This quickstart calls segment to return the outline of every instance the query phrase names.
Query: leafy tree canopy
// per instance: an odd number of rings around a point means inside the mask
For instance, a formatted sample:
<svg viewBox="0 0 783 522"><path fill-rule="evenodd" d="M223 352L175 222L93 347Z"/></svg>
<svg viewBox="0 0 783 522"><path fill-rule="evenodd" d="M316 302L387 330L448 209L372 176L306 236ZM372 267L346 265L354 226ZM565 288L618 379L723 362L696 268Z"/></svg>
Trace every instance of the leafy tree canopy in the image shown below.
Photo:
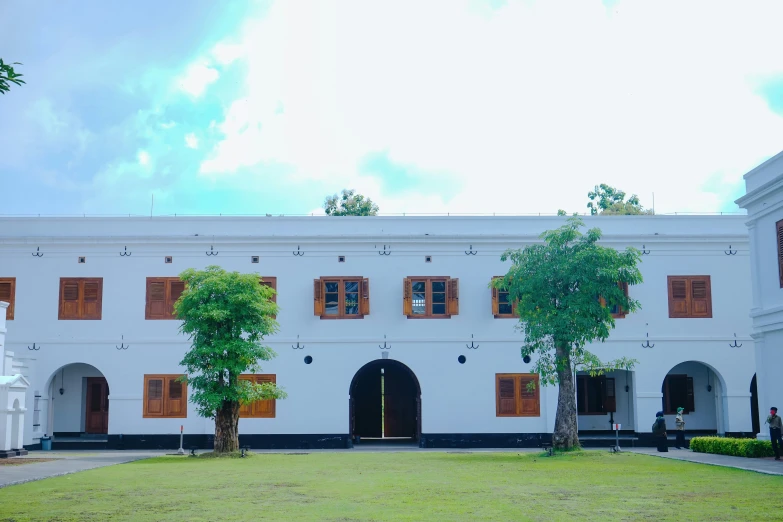
<svg viewBox="0 0 783 522"><path fill-rule="evenodd" d="M637 265L641 258L638 250L631 248L621 251L599 245L601 231L595 227L582 234L580 229L585 224L577 217L571 217L562 227L542 233L543 244L533 244L522 249L506 251L501 257L502 261L510 260L512 265L506 275L492 284L509 291L509 300L517 302L517 312L525 341L520 356L537 355L534 371L539 374L541 384L560 384L555 436L557 446L567 448L578 445L573 374L576 370L588 371L594 376L613 369L630 369L636 361L624 357L613 361L603 361L585 348L588 343L606 340L615 324L610 308L615 305L630 313L638 310L641 304L626 295L619 283L633 285L643 282Z"/></svg>
<svg viewBox="0 0 783 522"><path fill-rule="evenodd" d="M277 331L278 325L274 318L278 311L277 305L271 300L275 290L259 283L259 275L228 272L217 266L210 266L204 271L189 269L179 275L186 284L186 289L175 305L176 316L183 321L179 331L190 336L192 345L180 363L187 370L187 381L191 390L189 400L195 404L200 416L216 419L215 452L234 451L238 449L238 420L240 403L248 403L256 400L285 398L285 393L273 383L258 384L239 379L239 375L258 373L260 369L258 362L271 360L277 354L270 348L262 345L263 338Z"/></svg>
<svg viewBox="0 0 783 522"><path fill-rule="evenodd" d="M645 210L641 205L637 195L633 195L625 201L626 193L620 190L606 184L602 184L595 187L595 190L588 193L588 197L590 200L587 205L590 210L591 215L601 214L602 215L649 215L654 214L652 210Z"/></svg>
<svg viewBox="0 0 783 522"><path fill-rule="evenodd" d="M360 194L356 194L354 190L343 189L341 196L333 195L326 198L323 206L326 214L332 216L374 216L378 214L379 208L372 200Z"/></svg>
<svg viewBox="0 0 783 522"><path fill-rule="evenodd" d="M10 63L6 63L0 58L0 94L4 94L10 90L10 84L12 83L20 86L26 82L20 79L23 75L15 71L13 65L23 65L18 62Z"/></svg>

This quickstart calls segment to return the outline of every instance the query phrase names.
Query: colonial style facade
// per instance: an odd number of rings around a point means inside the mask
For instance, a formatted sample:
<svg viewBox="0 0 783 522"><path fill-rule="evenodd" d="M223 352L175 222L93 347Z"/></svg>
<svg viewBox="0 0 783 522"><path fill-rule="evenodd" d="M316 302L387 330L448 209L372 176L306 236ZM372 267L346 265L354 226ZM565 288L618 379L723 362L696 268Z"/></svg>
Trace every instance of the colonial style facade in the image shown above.
<svg viewBox="0 0 783 522"><path fill-rule="evenodd" d="M758 368L757 379L758 399L761 406L760 437L769 439L769 433L763 422L771 405L783 409L783 170L783 151L744 175L747 194L735 202L748 211L747 221L751 254L751 284L753 296L751 314L753 325L756 363Z"/></svg>
<svg viewBox="0 0 783 522"><path fill-rule="evenodd" d="M177 447L181 425L188 445L209 446L214 428L212 421L199 417L188 399L189 388L177 381L189 339L180 334L171 306L183 288L177 277L184 269L219 265L228 270L254 272L277 291L280 331L266 340L279 356L263 365L263 373L244 378L275 382L288 392L288 399L244 405L240 422L241 445L283 448L347 447L380 438L415 441L423 447L474 446L494 447L537 446L552 437L558 388L550 386L527 387L534 361L521 359L522 336L505 295L490 290L490 280L507 272L500 253L539 241L540 232L563 225L563 217L306 217L0 218L0 300L9 302L7 346L23 359L30 383L24 444L34 448L43 434L54 435L55 448L87 442L100 447ZM580 432L587 442L609 431L611 423L621 423L624 436L644 445L658 409L672 415L678 406L686 407L687 429L693 433L753 434L751 385L755 372L755 353L748 314L751 304L749 248L744 216L617 216L584 218L588 227L601 227L607 247L641 249L644 282L627 290L643 307L634 315L615 311L617 325L608 341L589 347L602 358L631 357L638 361L634 369L595 378L577 375Z"/></svg>

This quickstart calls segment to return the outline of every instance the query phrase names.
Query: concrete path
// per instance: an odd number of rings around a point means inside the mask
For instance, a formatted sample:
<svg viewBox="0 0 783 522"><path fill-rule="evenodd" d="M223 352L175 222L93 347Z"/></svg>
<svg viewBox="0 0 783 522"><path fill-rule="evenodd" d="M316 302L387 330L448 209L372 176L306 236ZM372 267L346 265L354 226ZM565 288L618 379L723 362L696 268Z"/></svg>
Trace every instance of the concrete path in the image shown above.
<svg viewBox="0 0 783 522"><path fill-rule="evenodd" d="M626 450L630 452L658 457L704 464L728 467L767 474L783 476L783 461L776 461L772 458L749 458L710 454L693 452L687 449L679 450L670 448L668 452L659 453L655 448L635 448Z"/></svg>
<svg viewBox="0 0 783 522"><path fill-rule="evenodd" d="M52 458L57 460L27 464L11 465L0 465L0 488L12 485L58 476L65 475L81 471L134 461L175 452L174 451L88 451L74 450L76 451L34 451L23 457L16 457L21 459L30 458L38 459L43 458Z"/></svg>

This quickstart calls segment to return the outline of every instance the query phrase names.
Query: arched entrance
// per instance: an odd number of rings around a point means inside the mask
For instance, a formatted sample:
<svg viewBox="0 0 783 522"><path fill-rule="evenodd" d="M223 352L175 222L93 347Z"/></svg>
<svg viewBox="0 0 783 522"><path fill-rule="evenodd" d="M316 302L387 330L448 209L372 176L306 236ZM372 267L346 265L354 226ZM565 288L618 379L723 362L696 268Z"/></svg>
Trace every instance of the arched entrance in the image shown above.
<svg viewBox="0 0 783 522"><path fill-rule="evenodd" d="M88 364L74 363L63 366L53 373L48 383L47 390L50 401L46 432L57 437L79 437L85 435L104 435L108 433L109 411L109 387L106 379L98 369Z"/></svg>
<svg viewBox="0 0 783 522"><path fill-rule="evenodd" d="M752 428L754 434L760 433L760 425L759 410L757 390L757 382L756 375L755 373L751 381L750 389L751 399L750 398L751 404Z"/></svg>
<svg viewBox="0 0 783 522"><path fill-rule="evenodd" d="M353 377L350 387L350 434L352 439L357 442L361 439L377 439L419 441L421 433L421 391L418 380L413 372L405 365L397 361L384 359L370 362L361 368Z"/></svg>
<svg viewBox="0 0 783 522"><path fill-rule="evenodd" d="M724 403L725 385L722 376L712 367L704 363L696 361L687 361L674 366L665 377L661 387L662 397L662 410L666 416L673 416L666 422L672 422L670 431L674 431L673 417L679 407L684 408L685 431L692 431L725 433L725 407Z"/></svg>

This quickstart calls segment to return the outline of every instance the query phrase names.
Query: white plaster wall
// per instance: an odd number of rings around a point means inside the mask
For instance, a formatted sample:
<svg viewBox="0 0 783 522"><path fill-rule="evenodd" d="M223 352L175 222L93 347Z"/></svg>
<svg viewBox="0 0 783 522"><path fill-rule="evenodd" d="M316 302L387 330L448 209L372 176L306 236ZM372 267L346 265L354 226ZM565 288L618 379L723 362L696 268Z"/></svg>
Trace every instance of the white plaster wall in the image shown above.
<svg viewBox="0 0 783 522"><path fill-rule="evenodd" d="M212 422L198 417L191 403L187 419L142 419L143 375L147 373L181 373L179 362L188 346L175 321L144 321L146 276L175 276L185 269L218 264L227 269L277 276L280 332L268 340L280 356L262 367L288 391L289 399L278 402L276 419L241 419L240 430L245 433L346 433L348 429L348 388L357 369L380 356L384 334L392 348L388 356L410 366L422 386L423 433L543 432L553 430L557 387L542 389L541 418L496 418L494 373L530 371L518 354L523 338L514 328L516 321L492 318L489 285L490 277L503 274L508 267L498 259L504 249L529 244L545 229L563 224L563 218L413 218L339 219L334 218L156 219L0 220L0 276L17 277L16 316L8 342L17 351L37 342L33 388L44 390L48 378L63 365L78 362L94 366L107 378L110 389L109 434L178 433L181 424L187 433L211 433ZM632 390L659 396L638 398L627 424L645 427L659 407L662 377L675 365L688 360L703 361L720 370L730 390L747 390L753 373L754 348L750 332L747 237L742 220L729 217L677 217L587 218L588 225L603 228L607 245L623 248L629 245L650 250L640 266L646 282L631 289L631 295L642 302L643 310L620 321L608 342L590 347L604 359L629 356L637 359ZM371 282L371 315L362 320L323 321L312 314L312 279L337 275L367 276ZM446 320L407 320L402 314L402 278L423 275L460 277L460 315ZM712 276L713 319L668 319L666 276L690 274ZM104 277L102 321L57 321L59 277ZM735 424L750 423L747 411L728 412ZM744 346L738 350L727 347L735 333ZM391 244L392 256L378 256L384 244ZM740 252L734 257L722 253L730 244ZM649 331L653 350L640 347ZM39 259L29 256L37 245L45 255ZM305 350L291 350L298 334ZM59 410L55 396L56 429L61 432ZM466 349L472 333L479 350ZM129 350L115 350L123 335ZM164 255L174 255L174 264L163 264ZM260 264L250 264L250 255L261 255ZM132 257L119 257L126 243ZM464 255L471 243L479 255ZM86 264L76 264L78 255L88 256ZM304 355L312 355L314 364L304 365ZM204 255L212 244L218 257ZM298 244L305 256L291 256ZM468 357L465 365L456 362L459 354ZM346 255L346 263L338 263L337 255ZM432 263L424 263L424 255L434 256Z"/></svg>

